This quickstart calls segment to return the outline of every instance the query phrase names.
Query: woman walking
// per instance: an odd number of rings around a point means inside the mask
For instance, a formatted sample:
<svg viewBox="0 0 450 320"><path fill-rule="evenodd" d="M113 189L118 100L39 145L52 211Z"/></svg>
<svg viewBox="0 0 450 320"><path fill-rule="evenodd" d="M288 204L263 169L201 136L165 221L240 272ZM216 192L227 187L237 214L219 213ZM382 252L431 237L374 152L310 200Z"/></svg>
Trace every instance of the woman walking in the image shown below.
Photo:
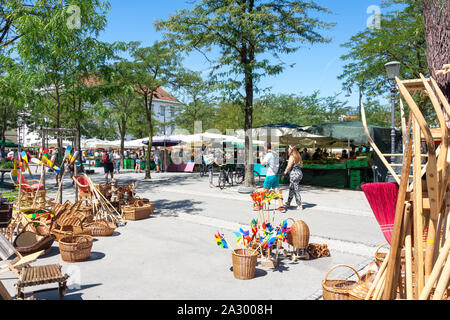
<svg viewBox="0 0 450 320"><path fill-rule="evenodd" d="M297 205L299 210L303 210L302 201L300 191L300 183L303 178L303 174L302 170L303 166L303 162L301 157L296 147L290 146L288 151L289 161L286 169L284 175L290 174L290 181L289 196L286 204L285 205L286 208L289 207L294 197L295 197Z"/></svg>

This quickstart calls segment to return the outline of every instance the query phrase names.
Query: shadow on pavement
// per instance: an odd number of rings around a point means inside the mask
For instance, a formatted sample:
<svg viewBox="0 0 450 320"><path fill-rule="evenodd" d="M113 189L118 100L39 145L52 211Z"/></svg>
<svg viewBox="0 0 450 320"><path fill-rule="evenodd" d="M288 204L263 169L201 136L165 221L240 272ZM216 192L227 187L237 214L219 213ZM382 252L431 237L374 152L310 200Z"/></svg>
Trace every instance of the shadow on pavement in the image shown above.
<svg viewBox="0 0 450 320"><path fill-rule="evenodd" d="M199 201L185 200L178 201L162 200L156 200L155 203L155 210L154 215L158 215L162 217L178 217L177 211L193 215L198 215L205 210L199 207L203 202Z"/></svg>

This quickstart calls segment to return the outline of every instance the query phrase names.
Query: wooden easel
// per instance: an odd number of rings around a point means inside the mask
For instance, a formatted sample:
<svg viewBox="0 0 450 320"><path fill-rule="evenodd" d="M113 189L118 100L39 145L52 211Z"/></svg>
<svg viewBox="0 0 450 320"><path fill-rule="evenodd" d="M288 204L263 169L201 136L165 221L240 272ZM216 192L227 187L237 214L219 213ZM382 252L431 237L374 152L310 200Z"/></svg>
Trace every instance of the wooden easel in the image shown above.
<svg viewBox="0 0 450 320"><path fill-rule="evenodd" d="M411 300L425 299L441 300L449 288L450 269L449 254L449 212L450 200L449 185L450 179L449 132L445 114L450 115L450 106L435 80L420 75L420 79L404 80L396 79L401 95L409 107L410 119L406 132L401 176L393 174L393 165L388 163L385 157L393 155L382 154L370 138L369 142L400 185L390 252L365 300L372 299L392 300L399 297ZM413 98L418 93L428 97L434 108L439 126L431 129L431 119L425 118ZM405 260L406 278L402 280L401 251L405 250ZM450 73L450 65L445 65L442 74ZM363 108L363 125L367 127ZM441 143L437 149L436 142Z"/></svg>

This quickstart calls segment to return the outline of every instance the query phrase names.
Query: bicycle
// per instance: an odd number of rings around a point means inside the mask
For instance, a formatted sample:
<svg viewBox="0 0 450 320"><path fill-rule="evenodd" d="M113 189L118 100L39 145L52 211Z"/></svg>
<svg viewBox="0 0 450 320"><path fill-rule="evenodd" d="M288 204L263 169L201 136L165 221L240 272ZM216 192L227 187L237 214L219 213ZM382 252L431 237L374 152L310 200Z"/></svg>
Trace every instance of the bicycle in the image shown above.
<svg viewBox="0 0 450 320"><path fill-rule="evenodd" d="M208 169L206 165L205 164L201 164L200 167L200 177L205 177L208 173Z"/></svg>
<svg viewBox="0 0 450 320"><path fill-rule="evenodd" d="M218 181L218 186L222 191L225 187L226 183L230 184L231 186L235 185L233 183L233 172L232 168L225 165L220 165L219 167L220 171Z"/></svg>
<svg viewBox="0 0 450 320"><path fill-rule="evenodd" d="M245 167L238 167L240 166L236 167L236 170L234 174L234 181L236 185L239 185L243 183L245 179Z"/></svg>

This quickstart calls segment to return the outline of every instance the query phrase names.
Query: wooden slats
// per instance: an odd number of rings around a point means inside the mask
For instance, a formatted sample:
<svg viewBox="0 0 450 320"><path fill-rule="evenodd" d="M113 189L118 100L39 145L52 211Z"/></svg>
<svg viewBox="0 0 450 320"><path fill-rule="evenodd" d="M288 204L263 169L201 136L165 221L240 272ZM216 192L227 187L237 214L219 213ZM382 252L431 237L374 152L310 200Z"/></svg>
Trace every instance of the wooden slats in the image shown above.
<svg viewBox="0 0 450 320"><path fill-rule="evenodd" d="M67 280L68 276L63 276L61 272L61 266L56 264L50 265L34 267L26 268L23 270L21 279L18 284L19 287L26 287L46 284L58 282L62 282Z"/></svg>

